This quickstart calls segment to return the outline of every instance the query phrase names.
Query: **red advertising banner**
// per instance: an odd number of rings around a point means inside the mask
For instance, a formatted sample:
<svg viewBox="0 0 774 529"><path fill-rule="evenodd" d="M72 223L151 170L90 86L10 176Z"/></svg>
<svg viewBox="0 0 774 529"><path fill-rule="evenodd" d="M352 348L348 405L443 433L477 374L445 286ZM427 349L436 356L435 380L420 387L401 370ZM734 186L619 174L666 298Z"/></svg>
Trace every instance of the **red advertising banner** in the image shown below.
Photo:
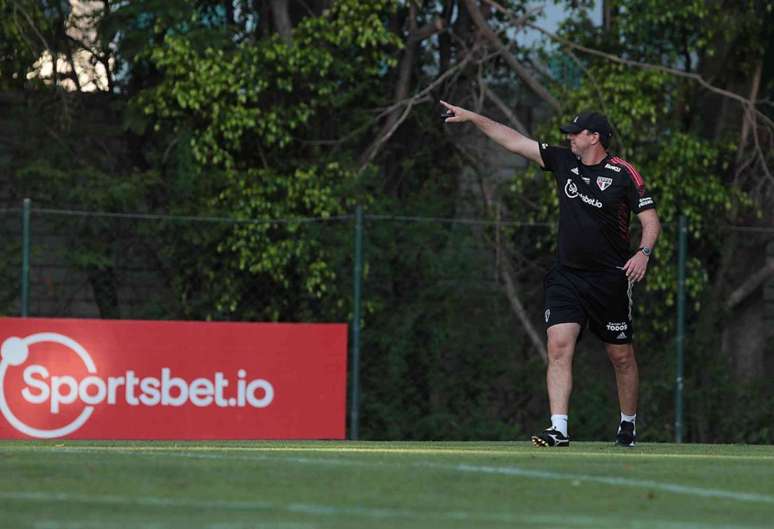
<svg viewBox="0 0 774 529"><path fill-rule="evenodd" d="M0 318L0 438L7 439L344 439L345 433L347 326L343 324L283 324L91 320L72 319Z"/></svg>

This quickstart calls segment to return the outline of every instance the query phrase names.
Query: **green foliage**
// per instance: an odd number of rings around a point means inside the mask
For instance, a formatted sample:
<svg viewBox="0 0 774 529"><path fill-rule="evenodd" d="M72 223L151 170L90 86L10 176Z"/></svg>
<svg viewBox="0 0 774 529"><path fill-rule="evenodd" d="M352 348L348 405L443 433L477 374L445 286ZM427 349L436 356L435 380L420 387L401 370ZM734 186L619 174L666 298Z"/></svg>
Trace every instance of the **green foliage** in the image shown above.
<svg viewBox="0 0 774 529"><path fill-rule="evenodd" d="M619 31L625 37L624 44L628 50L637 50L640 59L660 63L664 61L671 63L681 60L692 61L685 55L705 51L722 26L710 23L723 13L720 3L692 0L683 3L676 9L674 3L663 0L631 0L619 3L620 9L616 22Z"/></svg>
<svg viewBox="0 0 774 529"><path fill-rule="evenodd" d="M28 85L27 74L32 68L33 63L37 60L46 48L46 43L41 37L51 37L56 27L56 17L51 15L44 2L0 0L0 69L0 91L18 90Z"/></svg>
<svg viewBox="0 0 774 529"><path fill-rule="evenodd" d="M173 138L183 133L200 178L211 180L212 195L205 197L205 207L242 219L283 219L303 217L333 217L351 210L355 200L355 173L347 168L353 158L348 153L328 153L314 146L327 121L334 120L333 134L343 134L363 118L350 107L374 87L385 64L392 64L388 52L400 43L383 25L382 18L393 6L393 1L366 2L337 1L322 16L305 18L294 28L292 45L275 35L256 42L216 40L214 45L202 46L197 32L166 32L162 46L151 47L141 56L161 74L161 81L139 93L134 105L153 126L153 134L161 138ZM250 291L243 282L270 281L276 294L254 317L276 319L297 317L283 300L293 299L296 287L317 298L343 295L328 288L335 275L330 266L331 252L317 242L297 238L293 223L278 231L273 225L255 223L240 225L216 246L229 270L239 271L219 294L215 309L222 315L241 311L251 302L243 294ZM297 282L289 278L301 275Z"/></svg>
<svg viewBox="0 0 774 529"><path fill-rule="evenodd" d="M365 322L363 350L363 439L480 439L507 440L525 436L524 427L533 427L531 413L535 405L543 405L542 377L530 376L543 365L523 336L512 331L518 324L508 307L506 298L497 292L496 265L491 249L473 229L462 224L373 222L367 225L367 253L370 265L365 287L371 305Z"/></svg>

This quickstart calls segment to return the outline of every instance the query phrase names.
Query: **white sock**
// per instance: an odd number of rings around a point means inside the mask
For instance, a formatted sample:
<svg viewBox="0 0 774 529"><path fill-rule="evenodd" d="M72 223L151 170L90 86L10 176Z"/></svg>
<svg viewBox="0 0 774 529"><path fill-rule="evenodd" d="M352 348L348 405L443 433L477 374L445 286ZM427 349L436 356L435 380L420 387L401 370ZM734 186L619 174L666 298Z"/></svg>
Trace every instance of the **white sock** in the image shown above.
<svg viewBox="0 0 774 529"><path fill-rule="evenodd" d="M622 412L621 413L621 422L625 421L633 423L635 426L635 432L636 430L636 413L633 415L627 415Z"/></svg>
<svg viewBox="0 0 774 529"><path fill-rule="evenodd" d="M568 436L568 415L551 415L551 420L552 428L559 431L566 437Z"/></svg>

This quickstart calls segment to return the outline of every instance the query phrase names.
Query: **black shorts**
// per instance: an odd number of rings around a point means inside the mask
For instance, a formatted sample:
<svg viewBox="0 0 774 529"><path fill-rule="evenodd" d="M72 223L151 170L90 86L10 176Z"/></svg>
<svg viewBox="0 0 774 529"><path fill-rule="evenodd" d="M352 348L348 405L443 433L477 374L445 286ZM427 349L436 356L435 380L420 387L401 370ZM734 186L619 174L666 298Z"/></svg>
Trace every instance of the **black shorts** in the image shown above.
<svg viewBox="0 0 774 529"><path fill-rule="evenodd" d="M580 324L582 330L588 325L591 331L605 343L618 344L631 343L633 337L632 314L632 286L623 270L603 271L588 271L569 268L556 263L546 275L544 280L545 300L544 322L547 328L555 324L573 322Z"/></svg>

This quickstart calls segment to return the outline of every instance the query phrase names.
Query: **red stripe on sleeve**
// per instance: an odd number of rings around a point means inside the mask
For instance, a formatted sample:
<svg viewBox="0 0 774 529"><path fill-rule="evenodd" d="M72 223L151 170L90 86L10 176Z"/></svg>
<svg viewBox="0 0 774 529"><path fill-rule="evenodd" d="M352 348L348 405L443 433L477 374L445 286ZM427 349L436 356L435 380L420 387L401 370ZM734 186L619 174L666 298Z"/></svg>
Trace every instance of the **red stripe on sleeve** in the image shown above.
<svg viewBox="0 0 774 529"><path fill-rule="evenodd" d="M624 166L638 189L642 189L645 185L644 180L634 166L628 162L618 157L610 158L613 162Z"/></svg>

